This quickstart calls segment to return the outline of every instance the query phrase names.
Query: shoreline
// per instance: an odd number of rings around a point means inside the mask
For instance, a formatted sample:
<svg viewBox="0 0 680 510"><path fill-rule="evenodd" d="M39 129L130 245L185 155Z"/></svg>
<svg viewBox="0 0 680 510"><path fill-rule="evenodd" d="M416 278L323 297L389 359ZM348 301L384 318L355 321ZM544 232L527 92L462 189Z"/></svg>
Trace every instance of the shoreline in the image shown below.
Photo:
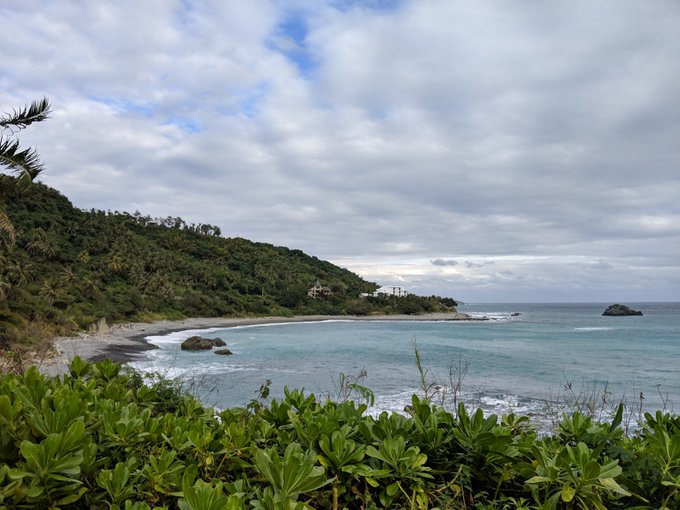
<svg viewBox="0 0 680 510"><path fill-rule="evenodd" d="M161 336L180 331L272 324L287 323L335 321L483 321L487 318L472 317L464 313L435 313L419 315L338 316L332 315L312 315L285 317L231 318L226 317L214 318L189 318L182 320L163 320L146 323L127 323L110 325L100 324L96 331L86 333L82 332L74 337L58 337L53 339L55 356L38 361L36 365L41 372L49 376L61 375L68 372L68 365L75 356L94 362L110 359L116 362L124 363L138 359L144 352L156 349L156 346L146 341L148 336Z"/></svg>

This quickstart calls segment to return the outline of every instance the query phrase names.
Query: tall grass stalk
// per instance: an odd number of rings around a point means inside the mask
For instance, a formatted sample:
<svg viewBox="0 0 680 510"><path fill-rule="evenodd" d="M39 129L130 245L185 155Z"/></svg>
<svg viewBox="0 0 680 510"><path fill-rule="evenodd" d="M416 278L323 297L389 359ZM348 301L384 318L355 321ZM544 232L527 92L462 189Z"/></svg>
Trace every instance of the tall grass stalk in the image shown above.
<svg viewBox="0 0 680 510"><path fill-rule="evenodd" d="M432 377L430 371L425 368L421 357L416 338L412 337L412 342L414 353L416 366L419 374L419 381L423 399L430 403L434 404L447 409L451 409L456 414L461 397L463 385L470 364L470 360L463 360L461 351L457 357L453 357L449 360L448 373L448 381L444 382Z"/></svg>

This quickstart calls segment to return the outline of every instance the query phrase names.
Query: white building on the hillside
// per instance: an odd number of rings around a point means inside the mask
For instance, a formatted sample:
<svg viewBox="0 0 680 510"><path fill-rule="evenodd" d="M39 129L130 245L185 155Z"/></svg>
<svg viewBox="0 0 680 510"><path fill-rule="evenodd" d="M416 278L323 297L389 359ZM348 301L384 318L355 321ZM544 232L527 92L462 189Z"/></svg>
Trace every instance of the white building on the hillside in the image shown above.
<svg viewBox="0 0 680 510"><path fill-rule="evenodd" d="M378 289L372 293L367 293L361 294L361 297L372 297L389 296L404 297L409 295L409 292L403 288L398 286L385 286Z"/></svg>

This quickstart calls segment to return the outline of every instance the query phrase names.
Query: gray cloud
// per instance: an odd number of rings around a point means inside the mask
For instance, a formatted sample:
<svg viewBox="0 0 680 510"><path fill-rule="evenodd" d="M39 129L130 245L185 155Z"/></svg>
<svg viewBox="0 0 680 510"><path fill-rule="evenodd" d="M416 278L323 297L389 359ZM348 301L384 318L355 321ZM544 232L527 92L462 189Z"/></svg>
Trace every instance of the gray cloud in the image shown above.
<svg viewBox="0 0 680 510"><path fill-rule="evenodd" d="M2 5L3 72L0 78L0 110L46 95L54 102L54 118L22 134L22 142L38 146L48 167L42 181L59 189L79 207L127 210L221 225L224 233L297 248L340 263L380 283L398 282L426 295L435 292L468 300L680 299L680 222L677 136L680 129L680 32L680 9L674 0L545 3L528 10L506 3L466 3L429 0L377 4L273 1L188 3L113 1L71 4L36 0ZM299 24L305 33L286 32Z"/></svg>
<svg viewBox="0 0 680 510"><path fill-rule="evenodd" d="M598 260L597 262L591 263L587 266L589 268L603 270L608 270L613 268L614 266L605 260Z"/></svg>
<svg viewBox="0 0 680 510"><path fill-rule="evenodd" d="M458 261L451 259L447 260L439 258L431 261L431 265L432 264L436 266L454 266L458 265Z"/></svg>
<svg viewBox="0 0 680 510"><path fill-rule="evenodd" d="M465 267L470 269L475 268L480 268L489 265L494 264L494 262L492 261L487 261L480 263L476 263L466 260L464 264L465 264Z"/></svg>

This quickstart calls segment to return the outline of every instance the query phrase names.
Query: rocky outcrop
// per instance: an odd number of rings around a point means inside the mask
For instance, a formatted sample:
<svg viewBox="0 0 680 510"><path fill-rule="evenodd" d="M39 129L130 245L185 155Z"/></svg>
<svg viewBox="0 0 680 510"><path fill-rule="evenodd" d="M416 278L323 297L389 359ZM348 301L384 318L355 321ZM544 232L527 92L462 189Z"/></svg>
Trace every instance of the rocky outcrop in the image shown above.
<svg viewBox="0 0 680 510"><path fill-rule="evenodd" d="M99 321L88 326L88 332L91 334L100 335L104 335L109 332L110 328L107 322L106 318L102 317Z"/></svg>
<svg viewBox="0 0 680 510"><path fill-rule="evenodd" d="M182 350L208 350L212 349L213 345L211 340L203 338L199 336L193 336L182 342L181 347Z"/></svg>
<svg viewBox="0 0 680 510"><path fill-rule="evenodd" d="M232 355L233 353L233 352L226 348L224 349L219 349L215 351L215 354L220 355Z"/></svg>
<svg viewBox="0 0 680 510"><path fill-rule="evenodd" d="M602 314L604 316L624 316L643 315L642 311L637 311L630 308L624 305L618 304L613 304L608 307Z"/></svg>
<svg viewBox="0 0 680 510"><path fill-rule="evenodd" d="M209 350L215 347L227 346L225 342L219 338L213 339L204 338L199 336L192 336L184 341L181 345L181 350Z"/></svg>

